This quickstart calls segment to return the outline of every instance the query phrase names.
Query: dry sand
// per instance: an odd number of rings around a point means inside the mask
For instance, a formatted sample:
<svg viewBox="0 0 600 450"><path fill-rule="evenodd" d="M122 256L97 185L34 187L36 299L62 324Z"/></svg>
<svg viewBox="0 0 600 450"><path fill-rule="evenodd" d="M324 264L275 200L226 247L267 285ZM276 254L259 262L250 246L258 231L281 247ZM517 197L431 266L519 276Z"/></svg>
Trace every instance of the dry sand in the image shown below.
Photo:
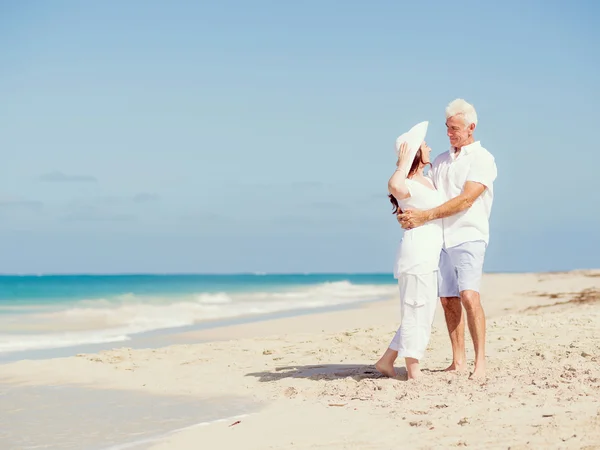
<svg viewBox="0 0 600 450"><path fill-rule="evenodd" d="M378 375L372 365L385 349L397 327L399 308L397 300L359 306L353 309L241 325L177 336L182 342L192 339L215 341L207 343L141 350L122 348L91 355L39 361L22 361L1 366L0 382L26 385L77 384L100 388L124 389L166 395L183 394L206 398L224 395L247 397L266 405L259 411L236 422L220 422L175 433L147 447L168 450L209 448L230 449L371 449L455 447L521 449L555 448L600 449L600 270L548 274L496 274L484 276L483 300L488 320L488 379L477 382L468 380L468 374L439 372L450 362L450 348L441 308L437 311L431 343L423 365L427 372L421 380L406 382L401 360L397 363L399 378L389 380ZM467 335L468 357L472 361L472 344Z"/></svg>

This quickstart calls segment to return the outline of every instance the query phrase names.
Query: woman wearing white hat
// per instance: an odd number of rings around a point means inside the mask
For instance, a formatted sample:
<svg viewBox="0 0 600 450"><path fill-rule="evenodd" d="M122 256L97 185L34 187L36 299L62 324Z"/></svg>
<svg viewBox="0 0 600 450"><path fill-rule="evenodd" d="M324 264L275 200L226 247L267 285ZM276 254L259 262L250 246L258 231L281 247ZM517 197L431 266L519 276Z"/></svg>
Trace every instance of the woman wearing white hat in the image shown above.
<svg viewBox="0 0 600 450"><path fill-rule="evenodd" d="M393 274L398 280L401 304L401 324L385 353L376 364L377 370L386 376L395 377L394 362L398 356L405 358L409 380L420 376L419 362L423 357L430 338L432 324L438 300L438 267L443 241L442 220L434 220L420 227L405 231L398 250ZM429 122L421 122L396 140L396 150L398 155L397 168L388 183L389 196L394 208L393 214L398 214L407 209L417 209L424 210L436 207L443 203L443 198L435 189L429 178L424 175L424 168L430 164L430 149L424 140Z"/></svg>

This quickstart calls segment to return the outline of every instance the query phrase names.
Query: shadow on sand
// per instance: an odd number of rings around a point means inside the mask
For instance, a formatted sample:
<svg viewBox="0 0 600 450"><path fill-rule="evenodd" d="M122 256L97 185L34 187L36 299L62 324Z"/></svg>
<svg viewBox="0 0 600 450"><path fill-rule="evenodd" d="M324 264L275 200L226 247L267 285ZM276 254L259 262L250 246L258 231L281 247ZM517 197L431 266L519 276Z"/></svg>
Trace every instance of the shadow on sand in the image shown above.
<svg viewBox="0 0 600 450"><path fill-rule="evenodd" d="M388 378L378 372L373 365L354 365L332 364L325 364L321 365L293 366L278 367L271 371L258 372L245 374L251 376L258 378L260 382L269 382L287 378L304 378L314 380L331 380L342 379L350 377L358 381L365 379L385 379ZM396 368L397 375L394 379L403 380L407 379L406 368Z"/></svg>

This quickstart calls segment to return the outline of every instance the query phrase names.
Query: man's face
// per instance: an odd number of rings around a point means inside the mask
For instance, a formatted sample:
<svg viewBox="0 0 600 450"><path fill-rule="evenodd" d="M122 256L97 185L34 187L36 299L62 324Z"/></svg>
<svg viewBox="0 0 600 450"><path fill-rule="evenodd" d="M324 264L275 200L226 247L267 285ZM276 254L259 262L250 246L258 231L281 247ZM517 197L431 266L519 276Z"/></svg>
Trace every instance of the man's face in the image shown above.
<svg viewBox="0 0 600 450"><path fill-rule="evenodd" d="M447 119L446 123L447 129L447 134L449 138L452 147L460 148L467 143L472 134L475 127L474 124L467 126L462 115L456 115Z"/></svg>

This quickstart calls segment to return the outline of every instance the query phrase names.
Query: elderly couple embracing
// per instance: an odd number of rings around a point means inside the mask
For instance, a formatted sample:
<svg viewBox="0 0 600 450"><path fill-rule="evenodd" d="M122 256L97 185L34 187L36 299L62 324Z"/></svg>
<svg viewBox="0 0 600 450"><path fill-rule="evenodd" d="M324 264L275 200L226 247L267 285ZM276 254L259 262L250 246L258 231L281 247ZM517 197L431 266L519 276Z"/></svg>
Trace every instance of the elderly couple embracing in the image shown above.
<svg viewBox="0 0 600 450"><path fill-rule="evenodd" d="M397 376L393 365L398 356L405 358L408 378L415 379L421 375L419 364L428 345L437 302L441 299L452 348L453 360L447 370L464 371L467 367L464 338L463 307L475 349L475 363L471 378L484 378L486 369L485 354L486 321L480 298L480 288L485 253L489 240L489 220L494 195L493 184L498 174L494 157L474 137L478 117L473 106L462 99L456 99L446 107L446 126L451 148L430 162L431 149L425 141L428 122L419 123L396 140L396 150L398 155L397 168L388 183L389 197L400 224L405 231L398 250L394 271L399 286L401 305L401 323L388 348L376 364L377 370L388 377ZM432 166L426 175L423 171L427 165Z"/></svg>

